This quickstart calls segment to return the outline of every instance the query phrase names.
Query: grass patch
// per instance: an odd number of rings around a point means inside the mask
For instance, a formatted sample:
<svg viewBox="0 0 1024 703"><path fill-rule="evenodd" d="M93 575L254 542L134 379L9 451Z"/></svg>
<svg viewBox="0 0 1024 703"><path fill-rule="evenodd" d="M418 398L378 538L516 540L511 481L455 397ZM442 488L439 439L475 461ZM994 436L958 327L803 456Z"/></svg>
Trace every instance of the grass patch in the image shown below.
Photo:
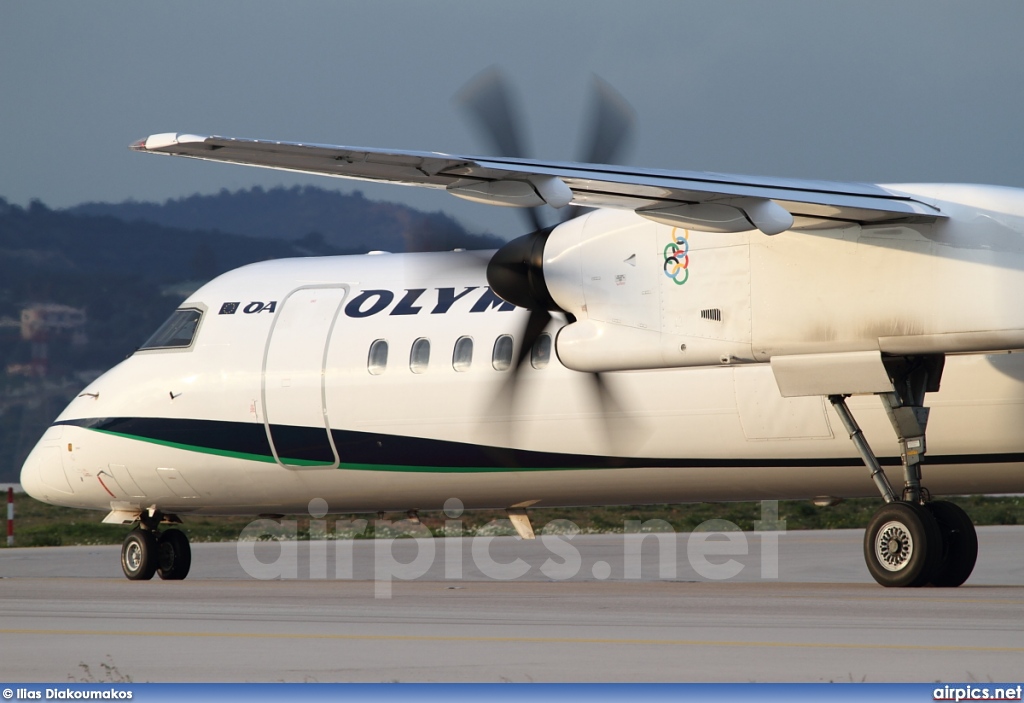
<svg viewBox="0 0 1024 703"><path fill-rule="evenodd" d="M535 528L539 533L551 521L568 521L578 526L582 532L599 533L623 532L625 521L663 520L676 532L691 532L709 519L728 520L746 532L755 529L754 522L762 519L760 502L739 502L573 508L541 508L529 512ZM120 544L128 530L126 526L101 524L103 513L54 506L39 502L24 494L15 495L16 546L42 546ZM851 499L835 506L818 507L807 501L779 501L779 519L784 520L786 530L863 528L880 505L879 499ZM503 510L468 511L456 520L447 519L442 512L422 512L421 521L436 537L458 533L513 534ZM970 513L976 525L1024 525L1024 496L968 496L949 498ZM186 516L181 527L193 543L235 541L254 517L236 517ZM357 538L373 538L376 515L346 516L328 515L326 519L328 537L350 534ZM309 539L311 533L309 517L295 516L299 539ZM353 519L367 519L366 529L359 533L362 523L351 529ZM388 514L384 520L402 521L406 517L401 514ZM313 536L320 539L325 534L314 524Z"/></svg>

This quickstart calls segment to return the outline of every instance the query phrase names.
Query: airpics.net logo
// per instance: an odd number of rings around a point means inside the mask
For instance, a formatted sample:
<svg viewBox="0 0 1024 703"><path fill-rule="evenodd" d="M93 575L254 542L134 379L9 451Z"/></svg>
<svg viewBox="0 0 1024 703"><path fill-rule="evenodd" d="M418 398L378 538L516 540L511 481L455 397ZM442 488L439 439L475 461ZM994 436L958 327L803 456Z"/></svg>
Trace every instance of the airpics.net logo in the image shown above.
<svg viewBox="0 0 1024 703"><path fill-rule="evenodd" d="M255 579L308 579L373 580L375 598L390 598L394 581L427 581L600 580L730 580L757 570L761 579L779 578L779 537L785 533L785 521L778 518L778 501L762 501L760 519L753 522L754 533L744 533L736 523L722 519L709 519L688 533L677 533L669 522L658 519L624 521L622 532L603 535L608 539L578 549L580 528L569 520L551 520L540 529L536 540L507 539L515 533L508 519L496 520L468 534L461 519L464 504L457 498L448 499L444 507L445 520L438 536L418 520L339 520L328 528L328 502L317 497L309 502L308 532L300 532L298 519L258 519L245 526L236 544L238 561L246 574ZM751 547L749 535L754 534L756 545Z"/></svg>

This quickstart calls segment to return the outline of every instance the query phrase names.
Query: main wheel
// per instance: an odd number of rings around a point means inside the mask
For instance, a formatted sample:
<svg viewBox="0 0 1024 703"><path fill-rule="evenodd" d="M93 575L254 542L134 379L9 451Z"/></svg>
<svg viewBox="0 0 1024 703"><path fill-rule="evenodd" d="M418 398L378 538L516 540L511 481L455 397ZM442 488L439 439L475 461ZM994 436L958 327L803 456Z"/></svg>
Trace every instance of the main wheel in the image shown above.
<svg viewBox="0 0 1024 703"><path fill-rule="evenodd" d="M972 573L978 554L978 542L975 528L970 518L965 511L955 504L947 501L934 501L925 504L925 508L932 514L938 524L942 536L943 546L941 563L929 584L939 587L957 587L964 583Z"/></svg>
<svg viewBox="0 0 1024 703"><path fill-rule="evenodd" d="M148 580L152 578L158 567L157 558L157 543L156 538L152 532L138 528L136 528L127 535L122 545L121 558L122 569L126 577L131 580Z"/></svg>
<svg viewBox="0 0 1024 703"><path fill-rule="evenodd" d="M880 584L887 587L921 586L927 584L937 572L942 560L942 536L936 520L929 511L919 505L903 502L888 503L875 513L866 530L864 541L864 555L869 570L873 578Z"/></svg>
<svg viewBox="0 0 1024 703"><path fill-rule="evenodd" d="M191 560L191 553L187 536L178 529L169 529L160 534L157 545L158 563L157 573L162 580L180 580L185 578L190 570Z"/></svg>

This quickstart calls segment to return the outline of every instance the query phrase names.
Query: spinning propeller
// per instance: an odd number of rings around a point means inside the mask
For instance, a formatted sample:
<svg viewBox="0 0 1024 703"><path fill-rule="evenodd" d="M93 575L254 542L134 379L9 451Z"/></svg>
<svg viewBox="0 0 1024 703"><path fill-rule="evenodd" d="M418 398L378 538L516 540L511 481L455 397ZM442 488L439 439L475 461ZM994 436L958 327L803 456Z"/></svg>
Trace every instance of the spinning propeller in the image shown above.
<svg viewBox="0 0 1024 703"><path fill-rule="evenodd" d="M494 293L506 301L530 311L520 337L520 346L498 399L503 405L512 406L522 365L552 318L551 312L563 312L551 296L544 279L543 266L544 245L555 225L544 227L540 207L520 208L526 218L530 233L512 240L497 251L487 265L487 280ZM467 112L494 149L503 157L526 158L520 127L522 123L512 92L502 75L496 68L490 68L476 77L456 96L456 100ZM580 160L584 163L608 164L618 157L631 137L635 116L631 107L609 84L595 76L587 129ZM600 373L589 373L595 387L604 416L618 408ZM563 221L575 216L570 209Z"/></svg>

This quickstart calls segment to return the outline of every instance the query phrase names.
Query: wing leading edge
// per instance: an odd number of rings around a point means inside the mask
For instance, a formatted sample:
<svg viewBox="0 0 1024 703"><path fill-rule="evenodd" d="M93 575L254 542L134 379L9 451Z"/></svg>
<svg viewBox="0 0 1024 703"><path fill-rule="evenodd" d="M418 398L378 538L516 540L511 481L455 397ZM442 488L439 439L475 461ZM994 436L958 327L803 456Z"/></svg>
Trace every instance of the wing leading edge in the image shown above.
<svg viewBox="0 0 1024 703"><path fill-rule="evenodd" d="M169 133L153 135L130 146L136 151L218 161L359 180L441 189L463 198L489 204L524 207L547 204L628 209L655 221L713 231L741 231L757 228L770 235L790 229L804 230L831 227L847 222L870 224L900 221L931 221L944 216L938 209L911 196L876 185L758 177L495 157L464 156L430 152L390 150Z"/></svg>

